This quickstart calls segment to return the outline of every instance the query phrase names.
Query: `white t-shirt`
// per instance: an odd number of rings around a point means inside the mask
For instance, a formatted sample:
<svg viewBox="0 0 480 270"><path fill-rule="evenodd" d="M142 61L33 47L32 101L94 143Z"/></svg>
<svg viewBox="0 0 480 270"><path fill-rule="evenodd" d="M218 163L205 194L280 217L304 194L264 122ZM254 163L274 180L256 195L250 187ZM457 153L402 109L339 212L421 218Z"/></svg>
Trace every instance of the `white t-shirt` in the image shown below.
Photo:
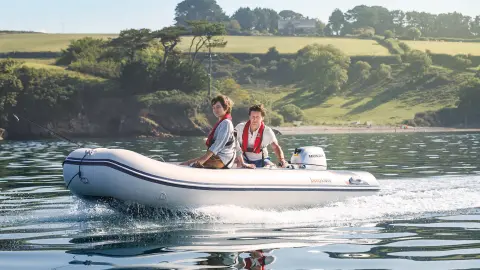
<svg viewBox="0 0 480 270"><path fill-rule="evenodd" d="M264 158L268 158L268 151L266 147L274 142L278 143L277 139L273 131L269 126L265 126L261 146L263 148L263 152ZM239 123L235 128L237 135L237 150L240 151L240 155L242 154L242 150L241 146L243 142L243 134L244 128L246 123ZM259 127L253 134L249 129L248 136L248 143L247 148L253 148L254 146L255 140L259 131ZM262 159L262 153L258 153L246 152L247 159L254 161Z"/></svg>

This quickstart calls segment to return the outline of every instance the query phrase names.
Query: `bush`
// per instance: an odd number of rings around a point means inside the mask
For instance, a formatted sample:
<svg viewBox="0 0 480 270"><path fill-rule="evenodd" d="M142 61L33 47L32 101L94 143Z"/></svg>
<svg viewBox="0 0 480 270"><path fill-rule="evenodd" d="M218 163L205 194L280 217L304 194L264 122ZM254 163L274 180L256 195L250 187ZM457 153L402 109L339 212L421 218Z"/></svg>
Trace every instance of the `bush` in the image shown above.
<svg viewBox="0 0 480 270"><path fill-rule="evenodd" d="M236 91L240 89L240 85L238 85L236 81L232 78L222 78L224 79L216 80L214 82L214 88L219 92L226 95L230 95Z"/></svg>
<svg viewBox="0 0 480 270"><path fill-rule="evenodd" d="M95 39L90 37L86 37L76 40L72 41L66 50L62 50L61 56L56 62L57 65L68 65L76 61L81 60L96 61L101 55L105 50L106 41L102 39Z"/></svg>
<svg viewBox="0 0 480 270"><path fill-rule="evenodd" d="M353 64L350 70L350 75L349 77L351 81L363 81L367 80L370 76L371 66L369 63L362 61L357 61L357 62Z"/></svg>
<svg viewBox="0 0 480 270"><path fill-rule="evenodd" d="M390 30L386 30L384 33L385 40L386 39L390 39L394 38L394 33Z"/></svg>
<svg viewBox="0 0 480 270"><path fill-rule="evenodd" d="M301 121L303 121L305 117L303 112L300 108L295 105L291 104L287 104L289 105L284 106L280 113L283 117L286 122Z"/></svg>
<svg viewBox="0 0 480 270"><path fill-rule="evenodd" d="M170 91L161 90L149 94L143 95L138 95L136 100L147 108L153 109L158 106L159 107L165 106L180 107L184 109L193 108L200 108L202 101L200 96L188 94L177 90L168 90Z"/></svg>
<svg viewBox="0 0 480 270"><path fill-rule="evenodd" d="M430 56L423 52L418 50L415 50L410 52L407 56L407 61L410 65L410 70L414 73L418 74L419 75L423 75L429 68L432 64L432 60L431 60Z"/></svg>
<svg viewBox="0 0 480 270"><path fill-rule="evenodd" d="M267 124L273 126L279 126L283 124L284 120L283 116L278 113L274 111L270 112L267 112L266 121Z"/></svg>
<svg viewBox="0 0 480 270"><path fill-rule="evenodd" d="M391 77L392 70L391 66L385 64L381 64L379 68L373 72L373 78L377 81L385 80L386 79L390 79Z"/></svg>
<svg viewBox="0 0 480 270"><path fill-rule="evenodd" d="M459 70L464 70L466 69L472 65L472 61L469 59L467 55L457 55L454 57L454 61L453 68Z"/></svg>
<svg viewBox="0 0 480 270"><path fill-rule="evenodd" d="M256 57L251 59L246 63L248 63L256 67L259 67L261 63L261 59L258 57Z"/></svg>
<svg viewBox="0 0 480 270"><path fill-rule="evenodd" d="M405 42L401 42L398 44L401 49L402 49L405 54L411 51L411 49Z"/></svg>
<svg viewBox="0 0 480 270"><path fill-rule="evenodd" d="M396 64L402 64L403 61L401 55L397 55L399 54L395 55Z"/></svg>
<svg viewBox="0 0 480 270"><path fill-rule="evenodd" d="M256 71L256 76L261 77L266 75L267 73L267 68L263 67L262 68L258 68Z"/></svg>
<svg viewBox="0 0 480 270"><path fill-rule="evenodd" d="M375 34L375 29L372 27L366 27L364 28L359 28L353 29L353 34L360 37L365 38L370 38L374 36Z"/></svg>
<svg viewBox="0 0 480 270"><path fill-rule="evenodd" d="M307 46L298 51L298 56L296 64L296 72L299 78L303 78L305 82L309 83L311 87L316 89L320 93L336 91L342 87L348 80L348 70L351 62L350 57L332 45L321 45L316 43Z"/></svg>
<svg viewBox="0 0 480 270"><path fill-rule="evenodd" d="M375 36L374 39L375 40L380 44L388 49L391 54L404 54L404 50L400 47L398 41L392 38L388 38L388 39L377 36Z"/></svg>
<svg viewBox="0 0 480 270"><path fill-rule="evenodd" d="M271 61L276 61L280 59L280 54L276 47L273 47L269 48L267 53L266 54L264 59L265 63L269 63Z"/></svg>
<svg viewBox="0 0 480 270"><path fill-rule="evenodd" d="M219 78L232 77L232 73L230 71L226 70L220 70L213 73L213 75L214 78Z"/></svg>
<svg viewBox="0 0 480 270"><path fill-rule="evenodd" d="M68 69L71 70L80 72L88 74L105 78L114 79L119 78L120 74L121 67L119 63L110 60L98 62L96 61L91 61L86 59L82 60L76 61L69 65Z"/></svg>
<svg viewBox="0 0 480 270"><path fill-rule="evenodd" d="M408 37L413 40L416 40L420 38L422 34L420 30L417 28L413 27L409 29L408 29L407 33L407 37Z"/></svg>
<svg viewBox="0 0 480 270"><path fill-rule="evenodd" d="M239 73L243 76L247 76L252 75L256 73L256 68L255 66L251 64L246 64L248 65L244 65L239 71Z"/></svg>

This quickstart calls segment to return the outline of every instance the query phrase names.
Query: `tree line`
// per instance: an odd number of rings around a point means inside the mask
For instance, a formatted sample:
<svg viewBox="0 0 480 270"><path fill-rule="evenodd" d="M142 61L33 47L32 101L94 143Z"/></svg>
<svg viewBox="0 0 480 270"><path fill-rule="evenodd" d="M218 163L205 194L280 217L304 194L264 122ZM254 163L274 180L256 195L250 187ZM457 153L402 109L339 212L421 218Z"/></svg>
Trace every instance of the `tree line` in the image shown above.
<svg viewBox="0 0 480 270"><path fill-rule="evenodd" d="M397 37L419 38L419 36L445 38L474 38L480 36L480 16L472 17L456 12L450 13L434 14L425 12L394 10L390 10L384 7L360 5L346 11L335 9L326 23L318 19L308 17L291 10L283 10L278 12L270 8L256 8L242 7L235 11L231 16L227 16L221 7L217 4L216 0L184 0L177 5L175 11L175 21L177 26L184 26L187 21L198 20L204 20L223 23L230 34L249 34L256 32L266 34L282 34L278 28L278 19L311 19L316 21L315 35L338 36L356 35L368 29L377 35L384 35L385 31L391 31Z"/></svg>

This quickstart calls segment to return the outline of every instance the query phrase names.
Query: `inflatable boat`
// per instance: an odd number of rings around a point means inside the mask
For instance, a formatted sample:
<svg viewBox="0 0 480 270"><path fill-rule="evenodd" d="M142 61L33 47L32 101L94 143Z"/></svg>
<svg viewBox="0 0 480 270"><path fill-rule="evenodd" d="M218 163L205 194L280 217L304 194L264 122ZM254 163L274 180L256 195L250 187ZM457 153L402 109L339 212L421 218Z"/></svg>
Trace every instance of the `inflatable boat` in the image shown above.
<svg viewBox="0 0 480 270"><path fill-rule="evenodd" d="M129 150L100 148L92 149L86 148L78 149L69 154L63 163L63 174L65 183L68 189L78 196L85 197L113 198L121 201L138 203L147 206L174 209L184 209L216 205L232 205L256 208L290 208L314 206L358 196L374 195L380 190L379 183L371 173L358 171L335 171L326 169L326 159L323 149L318 147L302 147L294 150L288 168L268 168L246 169L242 168L226 169L214 169L196 168L155 160Z"/></svg>

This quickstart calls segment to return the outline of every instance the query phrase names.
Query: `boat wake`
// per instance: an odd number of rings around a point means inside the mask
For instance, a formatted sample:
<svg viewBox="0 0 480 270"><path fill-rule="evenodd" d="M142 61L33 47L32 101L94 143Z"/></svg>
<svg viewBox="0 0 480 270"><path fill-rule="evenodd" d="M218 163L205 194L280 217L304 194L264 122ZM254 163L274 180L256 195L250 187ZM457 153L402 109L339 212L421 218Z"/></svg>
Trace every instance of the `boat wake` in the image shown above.
<svg viewBox="0 0 480 270"><path fill-rule="evenodd" d="M180 223L199 224L243 224L264 226L269 224L276 225L291 225L323 227L348 226L357 226L362 224L389 220L421 218L427 216L457 213L465 213L480 206L480 176L461 176L457 177L442 177L401 180L381 180L382 190L378 195L353 198L344 201L311 208L279 210L269 209L255 209L229 205L223 205L203 207L182 211L172 211L165 209L152 209L135 204L129 205L117 202L110 202L109 206L117 213L129 218L136 224L143 226L147 223L176 224ZM75 210L79 214L85 210L91 214L91 208L86 204L82 206L76 205ZM98 203L95 207L98 211Z"/></svg>

